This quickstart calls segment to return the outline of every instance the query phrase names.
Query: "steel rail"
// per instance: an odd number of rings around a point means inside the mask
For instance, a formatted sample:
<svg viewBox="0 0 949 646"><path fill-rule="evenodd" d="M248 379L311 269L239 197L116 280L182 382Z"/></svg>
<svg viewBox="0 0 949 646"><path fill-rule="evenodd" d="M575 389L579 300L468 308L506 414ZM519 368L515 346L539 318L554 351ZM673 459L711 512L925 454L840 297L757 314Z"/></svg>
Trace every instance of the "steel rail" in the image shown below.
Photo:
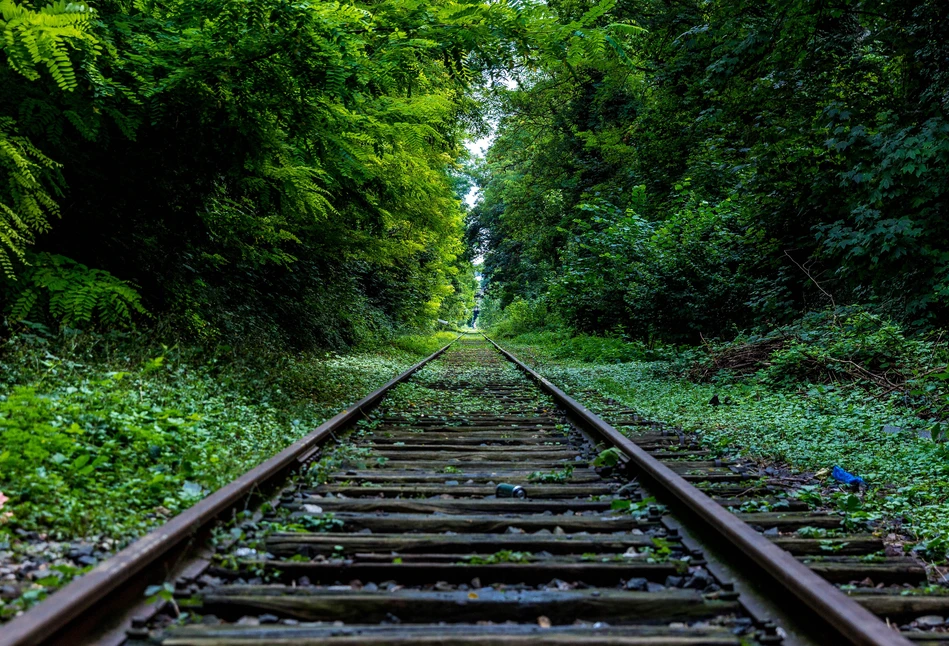
<svg viewBox="0 0 949 646"><path fill-rule="evenodd" d="M850 642L860 646L911 646L911 642L784 550L776 546L745 523L649 454L617 430L518 359L491 339L483 335L497 350L525 373L584 425L627 455L636 468L650 477L692 512L703 520L726 541L740 549L774 580L801 602L813 610Z"/></svg>
<svg viewBox="0 0 949 646"><path fill-rule="evenodd" d="M89 572L76 579L27 612L0 627L0 646L31 646L39 644L66 630L94 605L100 602L216 520L221 514L252 494L261 486L293 466L295 462L315 449L335 432L344 430L380 401L390 390L446 351L460 336L357 402L350 408L342 411L276 455L237 478L106 560Z"/></svg>

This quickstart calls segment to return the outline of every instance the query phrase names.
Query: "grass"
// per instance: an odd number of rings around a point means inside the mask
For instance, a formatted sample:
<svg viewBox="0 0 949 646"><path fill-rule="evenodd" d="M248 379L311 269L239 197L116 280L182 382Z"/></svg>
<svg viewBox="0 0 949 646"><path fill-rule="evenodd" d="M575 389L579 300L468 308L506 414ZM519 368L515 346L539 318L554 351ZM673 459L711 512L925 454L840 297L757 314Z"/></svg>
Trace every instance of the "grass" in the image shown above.
<svg viewBox="0 0 949 646"><path fill-rule="evenodd" d="M933 420L903 405L903 399L895 394L880 396L864 384L815 384L803 382L779 386L762 379L760 375L725 378L713 383L695 383L678 376L683 359L674 350L650 350L654 357L643 357L639 343L623 349L617 339L600 340L584 336L564 347L555 333L520 336L503 344L573 396L595 409L598 399L583 391L589 389L623 403L646 417L699 433L706 445L724 452L737 450L744 456L789 464L797 469L819 472L837 465L866 479L869 488L862 498L841 491L823 502L838 505L853 520L883 517L898 523L920 542L919 549L932 558L945 559L949 550L949 445L918 437L917 432L933 428ZM903 431L892 435L883 431L884 424L899 427ZM715 394L724 405L709 405Z"/></svg>

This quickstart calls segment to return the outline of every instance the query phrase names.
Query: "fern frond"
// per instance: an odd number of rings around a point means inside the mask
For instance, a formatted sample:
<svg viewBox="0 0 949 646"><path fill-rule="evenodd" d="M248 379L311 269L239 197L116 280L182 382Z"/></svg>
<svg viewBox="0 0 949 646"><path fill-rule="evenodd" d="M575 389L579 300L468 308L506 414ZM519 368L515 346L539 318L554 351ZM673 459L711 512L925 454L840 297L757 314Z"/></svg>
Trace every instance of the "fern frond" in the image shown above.
<svg viewBox="0 0 949 646"><path fill-rule="evenodd" d="M72 327L84 327L96 324L106 327L126 327L132 324L134 314L148 315L137 292L127 283L102 270L89 268L64 256L43 253L30 257L30 264L11 306L6 314L16 321L49 316L61 325Z"/></svg>
<svg viewBox="0 0 949 646"><path fill-rule="evenodd" d="M27 138L16 134L14 120L0 117L0 181L5 180L5 186L0 183L0 268L7 277L14 278L12 262L13 257L23 260L26 246L32 243L35 235L49 229L49 218L59 214L58 206L49 192L48 185L57 190L55 178L49 176L58 169L58 165L35 148Z"/></svg>
<svg viewBox="0 0 949 646"><path fill-rule="evenodd" d="M66 92L78 86L75 70L67 48L84 42L94 48L98 41L92 33L94 11L82 2L55 2L36 12L11 0L0 0L0 28L8 63L12 68L32 81L40 77L37 67L44 66L59 87Z"/></svg>

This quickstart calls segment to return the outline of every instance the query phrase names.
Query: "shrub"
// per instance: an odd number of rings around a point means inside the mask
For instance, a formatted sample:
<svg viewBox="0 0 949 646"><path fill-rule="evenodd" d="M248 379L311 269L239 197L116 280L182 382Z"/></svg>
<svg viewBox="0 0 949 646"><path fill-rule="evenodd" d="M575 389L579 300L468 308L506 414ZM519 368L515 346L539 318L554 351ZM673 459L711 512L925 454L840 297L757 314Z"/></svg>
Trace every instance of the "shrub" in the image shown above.
<svg viewBox="0 0 949 646"><path fill-rule="evenodd" d="M107 328L131 327L134 315L146 316L147 313L136 290L128 283L103 270L93 269L60 255L42 253L30 257L31 263L18 282L8 282L8 289L12 294L12 304L6 313L16 321L45 319L71 328L85 328L97 325Z"/></svg>
<svg viewBox="0 0 949 646"><path fill-rule="evenodd" d="M507 305L491 326L491 331L495 336L508 338L535 331L559 329L561 323L559 318L550 312L544 299L526 300L519 298Z"/></svg>

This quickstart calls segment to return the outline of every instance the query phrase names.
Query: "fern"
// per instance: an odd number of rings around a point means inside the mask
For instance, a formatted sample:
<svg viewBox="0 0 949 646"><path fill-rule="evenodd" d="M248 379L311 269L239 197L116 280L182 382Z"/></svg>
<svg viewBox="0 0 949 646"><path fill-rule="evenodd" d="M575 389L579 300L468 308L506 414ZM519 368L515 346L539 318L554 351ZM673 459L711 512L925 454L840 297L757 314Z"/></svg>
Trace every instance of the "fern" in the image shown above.
<svg viewBox="0 0 949 646"><path fill-rule="evenodd" d="M58 164L46 156L18 131L16 121L8 116L0 116L0 272L8 278L14 278L14 259L25 261L25 248L32 243L36 235L48 230L51 217L59 215L59 209L52 193L57 193L61 184ZM10 0L0 0L0 48L11 68L28 79L37 80L41 75L39 70L45 67L52 79L62 91L72 91L78 83L74 65L68 51L83 44L95 51L98 41L91 32L94 12L85 4L60 0L37 11ZM22 118L57 138L61 125L47 105L26 98L21 106ZM77 119L70 120L78 126Z"/></svg>
<svg viewBox="0 0 949 646"><path fill-rule="evenodd" d="M63 256L44 253L30 258L31 262L20 283L16 285L12 305L7 313L10 318L20 321L47 315L62 325L75 328L91 327L96 324L108 328L126 327L132 324L134 314L148 315L136 290L128 283L103 270L89 268Z"/></svg>
<svg viewBox="0 0 949 646"><path fill-rule="evenodd" d="M13 279L13 258L24 260L25 247L33 241L35 235L49 229L49 216L59 216L58 206L41 181L46 178L57 190L59 183L59 165L44 155L30 143L28 139L16 133L14 120L0 116L0 179L5 175L6 186L0 185L0 272Z"/></svg>
<svg viewBox="0 0 949 646"><path fill-rule="evenodd" d="M36 11L30 9L11 0L0 0L0 31L2 35L0 46L6 54L9 66L30 80L40 79L39 66L45 66L59 88L65 91L73 90L77 85L76 73L67 48L85 42L95 49L97 40L90 30L95 12L83 3L61 0Z"/></svg>

